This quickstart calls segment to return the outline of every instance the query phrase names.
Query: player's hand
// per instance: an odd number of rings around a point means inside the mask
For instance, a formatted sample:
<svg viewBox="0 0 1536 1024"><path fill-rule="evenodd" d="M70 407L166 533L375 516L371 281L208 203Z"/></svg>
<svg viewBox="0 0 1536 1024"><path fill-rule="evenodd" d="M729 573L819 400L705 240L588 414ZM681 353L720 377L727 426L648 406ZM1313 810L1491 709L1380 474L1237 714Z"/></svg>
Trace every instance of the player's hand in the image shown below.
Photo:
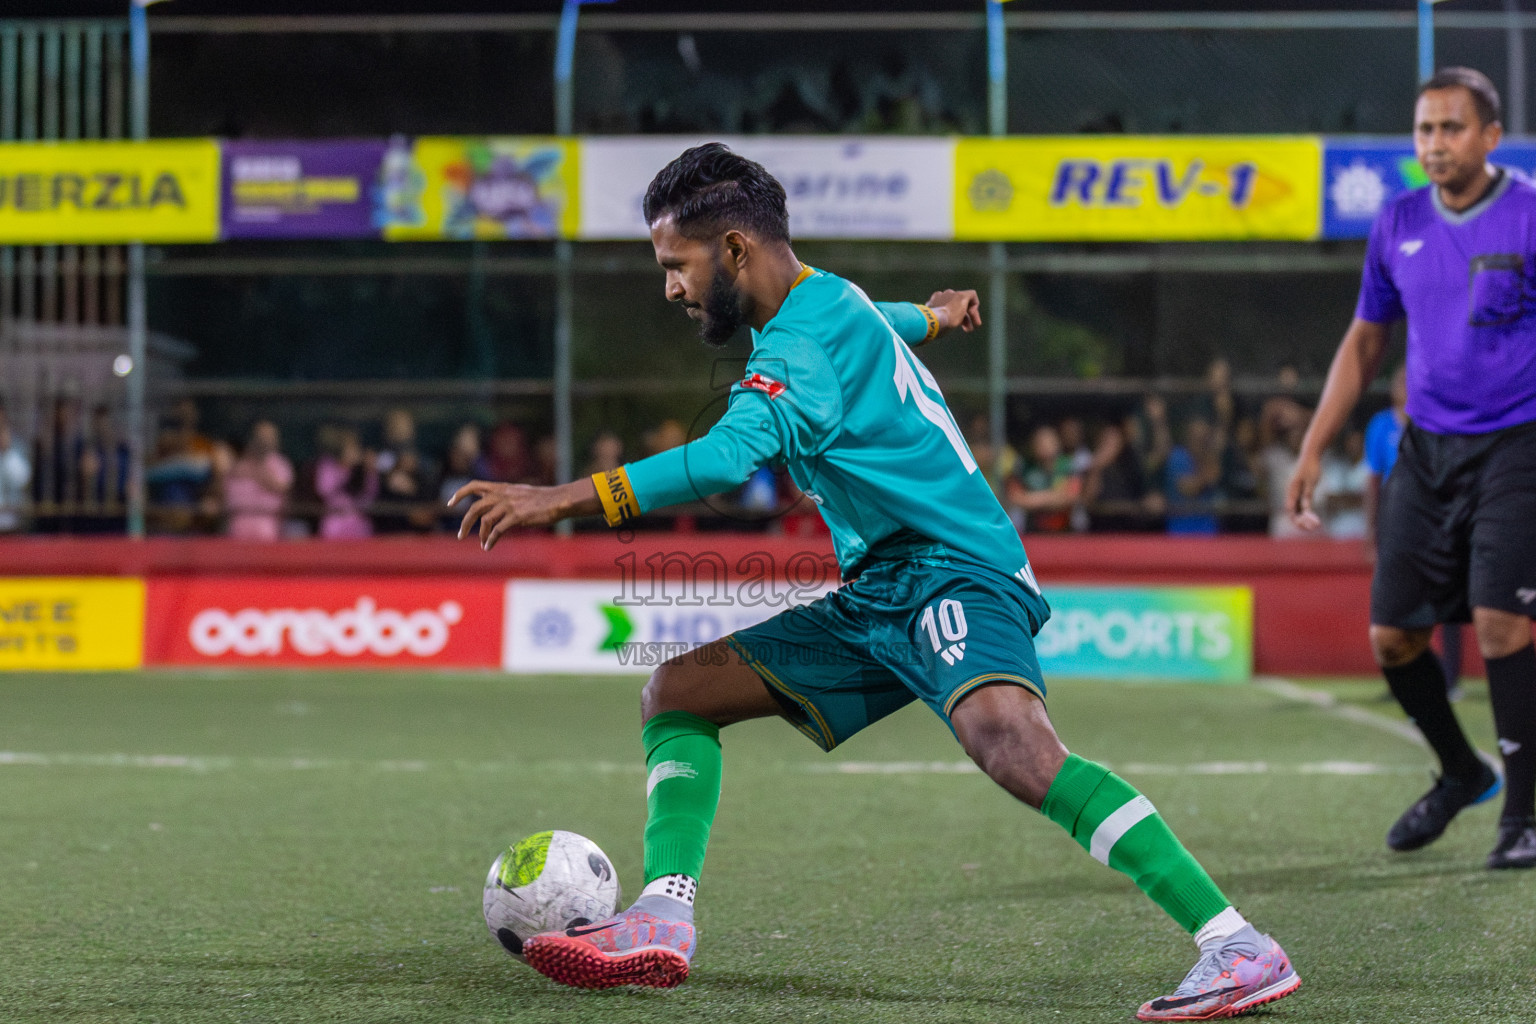
<svg viewBox="0 0 1536 1024"><path fill-rule="evenodd" d="M957 327L968 334L981 325L978 296L974 290L953 290L947 289L933 293L926 304L939 320L939 334Z"/></svg>
<svg viewBox="0 0 1536 1024"><path fill-rule="evenodd" d="M451 509L467 498L475 498L463 518L456 537L461 540L477 532L483 550L489 551L507 530L516 527L546 526L562 518L564 503L558 496L559 488L476 480L461 486L446 502Z"/></svg>
<svg viewBox="0 0 1536 1024"><path fill-rule="evenodd" d="M1304 531L1315 531L1323 524L1313 507L1314 494L1321 475L1320 459L1303 456L1298 462L1288 483L1285 506L1292 523Z"/></svg>

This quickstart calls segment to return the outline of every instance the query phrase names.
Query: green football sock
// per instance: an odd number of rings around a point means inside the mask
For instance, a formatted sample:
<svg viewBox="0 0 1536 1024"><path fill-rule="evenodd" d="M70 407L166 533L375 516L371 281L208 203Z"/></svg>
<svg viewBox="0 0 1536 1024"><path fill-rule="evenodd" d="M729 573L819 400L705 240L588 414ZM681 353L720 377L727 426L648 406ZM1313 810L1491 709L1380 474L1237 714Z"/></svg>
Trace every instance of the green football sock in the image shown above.
<svg viewBox="0 0 1536 1024"><path fill-rule="evenodd" d="M1096 859L1129 876L1142 891L1192 935L1231 904L1201 866L1172 833L1149 800L1107 768L1070 754L1046 795L1041 810Z"/></svg>
<svg viewBox="0 0 1536 1024"><path fill-rule="evenodd" d="M688 712L672 711L656 715L643 724L642 737L646 752L648 817L644 835L644 871L646 884L668 874L682 874L699 880L721 789L722 760L718 726Z"/></svg>

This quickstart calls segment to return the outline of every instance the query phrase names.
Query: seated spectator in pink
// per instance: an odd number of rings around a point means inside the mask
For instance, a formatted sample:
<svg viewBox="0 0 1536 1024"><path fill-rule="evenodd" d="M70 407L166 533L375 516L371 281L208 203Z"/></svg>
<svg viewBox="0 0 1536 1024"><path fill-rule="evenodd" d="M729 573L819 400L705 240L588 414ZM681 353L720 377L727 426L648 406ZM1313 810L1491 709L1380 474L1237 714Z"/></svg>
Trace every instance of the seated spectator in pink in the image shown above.
<svg viewBox="0 0 1536 1024"><path fill-rule="evenodd" d="M224 491L228 535L234 539L260 541L276 541L280 536L282 515L286 498L294 483L294 471L291 462L279 452L280 438L277 425L263 419L254 425L243 453L234 463L225 482Z"/></svg>
<svg viewBox="0 0 1536 1024"><path fill-rule="evenodd" d="M363 450L356 430L350 427L331 426L321 429L318 438L321 453L315 467L315 490L324 507L317 534L324 539L361 539L372 536L372 527L367 511L378 495L379 481L374 458Z"/></svg>

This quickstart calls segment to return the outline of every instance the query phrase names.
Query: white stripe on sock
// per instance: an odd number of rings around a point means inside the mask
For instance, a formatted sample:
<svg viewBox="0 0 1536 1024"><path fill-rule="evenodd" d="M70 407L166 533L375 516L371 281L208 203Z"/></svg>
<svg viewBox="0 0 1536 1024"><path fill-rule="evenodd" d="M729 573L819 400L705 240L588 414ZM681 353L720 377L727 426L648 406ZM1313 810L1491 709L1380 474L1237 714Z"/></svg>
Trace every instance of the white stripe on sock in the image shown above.
<svg viewBox="0 0 1536 1024"><path fill-rule="evenodd" d="M1089 852L1094 859L1107 866L1112 849L1131 828L1147 817L1157 812L1148 798L1140 794L1120 807L1103 820L1091 837Z"/></svg>

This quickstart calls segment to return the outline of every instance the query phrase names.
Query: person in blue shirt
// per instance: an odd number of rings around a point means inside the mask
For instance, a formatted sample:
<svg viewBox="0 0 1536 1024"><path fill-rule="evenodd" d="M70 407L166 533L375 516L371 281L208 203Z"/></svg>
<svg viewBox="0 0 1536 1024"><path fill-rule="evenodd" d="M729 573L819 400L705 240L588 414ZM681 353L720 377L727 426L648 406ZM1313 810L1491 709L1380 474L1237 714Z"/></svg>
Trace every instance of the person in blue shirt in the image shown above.
<svg viewBox="0 0 1536 1024"><path fill-rule="evenodd" d="M1166 465L1164 486L1168 504L1167 531L1170 535L1215 535L1219 530L1215 513L1225 440L1207 419L1194 415L1184 423L1182 442L1171 449Z"/></svg>
<svg viewBox="0 0 1536 1024"><path fill-rule="evenodd" d="M1111 771L1066 751L1045 712L1045 689L1032 640L1050 613L1016 532L967 447L934 378L911 349L948 329L972 330L981 323L974 291L938 291L925 305L873 303L854 283L800 263L790 244L785 191L763 168L715 142L686 151L655 176L643 207L668 299L681 304L707 344L721 344L743 325L753 328L753 353L721 419L704 436L671 450L571 484L546 488L473 481L452 498L475 497L459 531L490 548L511 527L544 525L567 516L601 514L616 527L653 508L732 490L764 464L782 463L828 524L844 585L826 596L667 662L652 675L641 697L648 774L644 893L629 909L604 922L532 937L522 945L528 963L551 978L576 987L674 986L686 979L696 947L692 908L721 789L720 727L755 718L780 715L825 750L914 700L923 700L946 722L981 769L1014 796L1058 824L1098 861L1124 873L1195 938L1201 957L1177 991L1140 1007L1141 1020L1228 1016L1292 993L1301 982L1280 945L1247 923L1142 795Z"/></svg>
<svg viewBox="0 0 1536 1024"><path fill-rule="evenodd" d="M1386 479L1396 462L1400 440L1408 419L1406 410L1407 396L1406 366L1400 365L1391 378L1391 405L1370 417L1365 432L1365 460L1378 485ZM1374 502L1371 519L1374 525L1375 511Z"/></svg>

